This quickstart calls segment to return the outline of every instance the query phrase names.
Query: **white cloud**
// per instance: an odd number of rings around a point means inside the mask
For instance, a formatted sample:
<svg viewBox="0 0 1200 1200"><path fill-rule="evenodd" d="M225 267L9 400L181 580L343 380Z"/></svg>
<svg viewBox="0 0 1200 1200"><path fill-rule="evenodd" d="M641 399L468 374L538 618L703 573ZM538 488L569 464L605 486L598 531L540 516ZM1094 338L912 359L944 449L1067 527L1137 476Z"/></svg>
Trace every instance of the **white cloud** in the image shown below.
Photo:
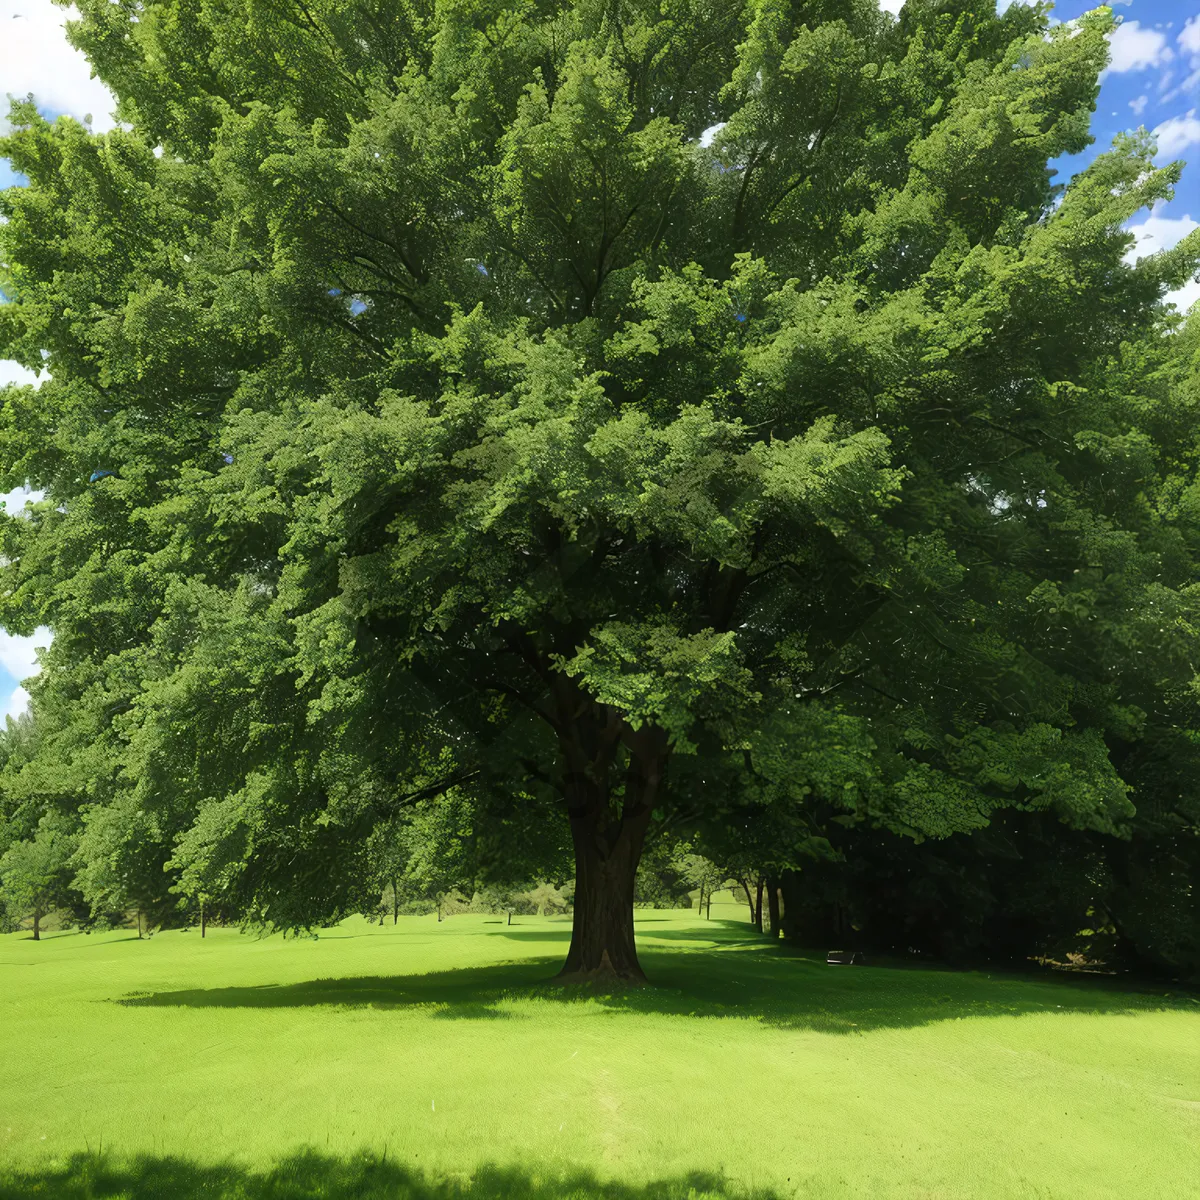
<svg viewBox="0 0 1200 1200"><path fill-rule="evenodd" d="M904 4L904 0L878 0L879 6L882 10L890 13L894 15L898 15Z"/></svg>
<svg viewBox="0 0 1200 1200"><path fill-rule="evenodd" d="M1188 92L1200 86L1200 15L1190 17L1176 38L1182 54L1189 56L1190 73L1180 84L1175 93Z"/></svg>
<svg viewBox="0 0 1200 1200"><path fill-rule="evenodd" d="M1137 236L1137 241L1124 256L1124 260L1131 265L1141 258L1163 250L1169 250L1196 228L1200 227L1200 223L1187 214L1177 218L1159 217L1152 211L1151 215L1140 223L1127 226L1127 230Z"/></svg>
<svg viewBox="0 0 1200 1200"><path fill-rule="evenodd" d="M24 486L0 495L0 501L4 505L3 512L9 516L20 515L24 512L27 502L36 503L43 499L45 495L44 491L36 491Z"/></svg>
<svg viewBox="0 0 1200 1200"><path fill-rule="evenodd" d="M717 133L725 127L725 122L721 122L705 129L701 134L699 140L699 145L703 148L709 147L712 143Z"/></svg>
<svg viewBox="0 0 1200 1200"><path fill-rule="evenodd" d="M39 673L41 668L36 659L36 650L48 647L52 640L52 634L48 627L41 626L36 629L33 635L26 637L11 634L0 628L0 666L19 682Z"/></svg>
<svg viewBox="0 0 1200 1200"><path fill-rule="evenodd" d="M1175 303L1180 313L1187 313L1188 309L1200 299L1200 279L1195 279L1168 293L1164 297L1165 301Z"/></svg>
<svg viewBox="0 0 1200 1200"><path fill-rule="evenodd" d="M0 360L0 387L12 384L33 384L35 388L40 386L49 375L45 372L34 373L13 360Z"/></svg>
<svg viewBox="0 0 1200 1200"><path fill-rule="evenodd" d="M1155 67L1172 59L1175 55L1168 45L1166 35L1158 31L1141 27L1138 21L1123 21L1109 36L1111 59L1108 67L1102 76L1111 73L1121 73Z"/></svg>
<svg viewBox="0 0 1200 1200"><path fill-rule="evenodd" d="M30 695L24 687L18 687L11 693L4 711L4 717L17 718L28 710L30 699Z"/></svg>
<svg viewBox="0 0 1200 1200"><path fill-rule="evenodd" d="M1158 155L1172 158L1188 147L1200 142L1200 119L1196 119L1196 109L1192 108L1185 115L1173 117L1155 127L1153 133L1158 141Z"/></svg>
<svg viewBox="0 0 1200 1200"><path fill-rule="evenodd" d="M1200 14L1188 19L1177 38L1178 44L1187 52L1200 55Z"/></svg>
<svg viewBox="0 0 1200 1200"><path fill-rule="evenodd" d="M1132 110L1135 116L1139 116L1143 113L1149 98L1144 94L1139 96L1135 99L1129 102L1129 106Z"/></svg>
<svg viewBox="0 0 1200 1200"><path fill-rule="evenodd" d="M80 16L74 8L59 8L48 0L0 0L0 97L9 92L20 99L31 91L42 112L65 112L80 120L90 112L93 117L93 130L102 133L115 127L110 110L115 107L115 98L98 79L91 78L91 67L85 56L69 44L64 31L64 21ZM0 125L6 124L8 108L5 100L0 115Z"/></svg>

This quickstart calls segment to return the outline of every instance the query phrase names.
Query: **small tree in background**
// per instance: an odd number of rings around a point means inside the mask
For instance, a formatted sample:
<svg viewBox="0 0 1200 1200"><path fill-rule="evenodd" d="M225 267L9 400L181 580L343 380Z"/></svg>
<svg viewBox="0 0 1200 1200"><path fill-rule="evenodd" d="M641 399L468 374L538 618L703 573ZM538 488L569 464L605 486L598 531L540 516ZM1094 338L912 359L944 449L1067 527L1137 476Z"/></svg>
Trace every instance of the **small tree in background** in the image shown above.
<svg viewBox="0 0 1200 1200"><path fill-rule="evenodd" d="M713 891L718 890L729 877L729 872L724 870L702 855L695 853L690 843L682 843L676 848L673 859L681 876L689 887L698 889L697 910L706 912L706 918L711 916L711 898Z"/></svg>
<svg viewBox="0 0 1200 1200"><path fill-rule="evenodd" d="M566 912L569 906L569 898L557 887L551 883L543 881L524 894L524 898L536 909L537 915L542 916Z"/></svg>
<svg viewBox="0 0 1200 1200"><path fill-rule="evenodd" d="M10 924L31 918L33 940L40 940L42 920L56 909L68 904L71 875L70 864L77 843L69 826L55 815L47 815L40 821L33 837L15 842L0 858L0 902Z"/></svg>

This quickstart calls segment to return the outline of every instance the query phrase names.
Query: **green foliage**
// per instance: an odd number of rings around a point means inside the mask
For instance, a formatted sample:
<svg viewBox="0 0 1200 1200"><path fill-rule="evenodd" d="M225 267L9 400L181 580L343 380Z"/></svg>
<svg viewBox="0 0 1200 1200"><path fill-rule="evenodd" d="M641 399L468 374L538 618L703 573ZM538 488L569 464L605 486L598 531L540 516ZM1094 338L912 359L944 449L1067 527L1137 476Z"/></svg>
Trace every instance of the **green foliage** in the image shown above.
<svg viewBox="0 0 1200 1200"><path fill-rule="evenodd" d="M0 913L6 925L14 926L24 918L33 917L36 937L41 919L56 909L66 905L69 879L68 864L75 846L69 827L55 814L46 814L40 821L31 839L12 842L0 858Z"/></svg>
<svg viewBox="0 0 1200 1200"><path fill-rule="evenodd" d="M557 887L550 883L541 882L521 896L536 912L537 916L544 916L565 911L569 904L569 890L567 895Z"/></svg>
<svg viewBox="0 0 1200 1200"><path fill-rule="evenodd" d="M1045 7L911 1L896 20L868 0L796 10L787 5L412 4L383 20L360 6L81 0L71 35L118 97L125 128L101 135L18 102L0 148L31 184L0 195L0 354L52 371L42 389L7 387L0 412L0 475L47 490L27 518L0 520L0 621L19 633L47 623L56 637L32 691L37 747L3 772L5 793L79 834L77 885L93 905L192 906L209 896L250 922L300 929L375 908L393 877L426 901L471 881L561 878L569 810L586 853L621 854L631 872L648 825L694 834L711 858L773 871L829 856L835 830L862 822L918 839L970 833L1002 809L1045 811L1076 830L1127 835L1136 809L1116 760L1167 707L1196 728L1196 334L1160 303L1200 263L1200 234L1128 267L1124 221L1173 192L1181 165L1156 166L1149 135L1121 136L1064 190L1050 183L1049 158L1082 150L1114 19L1104 7L1051 29Z"/></svg>
<svg viewBox="0 0 1200 1200"><path fill-rule="evenodd" d="M691 907L690 892L694 886L685 879L678 863L676 842L667 835L659 835L647 843L640 860L635 883L634 906L665 909Z"/></svg>

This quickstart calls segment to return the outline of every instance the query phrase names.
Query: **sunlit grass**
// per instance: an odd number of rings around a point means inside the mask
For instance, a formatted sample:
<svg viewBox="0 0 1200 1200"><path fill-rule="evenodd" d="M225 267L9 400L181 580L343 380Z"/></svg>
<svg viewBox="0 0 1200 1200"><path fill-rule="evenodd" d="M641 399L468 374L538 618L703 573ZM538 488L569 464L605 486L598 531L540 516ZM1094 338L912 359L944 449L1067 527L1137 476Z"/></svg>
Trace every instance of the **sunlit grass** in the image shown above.
<svg viewBox="0 0 1200 1200"><path fill-rule="evenodd" d="M699 1197L1192 1197L1200 1196L1200 1001L1185 993L1118 991L1105 980L1003 976L903 967L839 967L752 937L740 907L714 903L711 923L690 912L639 912L641 958L656 988L595 997L548 984L564 953L570 926L564 919L409 918L379 927L355 919L312 940L256 939L225 928L155 935L58 933L36 944L22 933L0 941L0 1196L233 1196L576 1197L636 1200Z"/></svg>

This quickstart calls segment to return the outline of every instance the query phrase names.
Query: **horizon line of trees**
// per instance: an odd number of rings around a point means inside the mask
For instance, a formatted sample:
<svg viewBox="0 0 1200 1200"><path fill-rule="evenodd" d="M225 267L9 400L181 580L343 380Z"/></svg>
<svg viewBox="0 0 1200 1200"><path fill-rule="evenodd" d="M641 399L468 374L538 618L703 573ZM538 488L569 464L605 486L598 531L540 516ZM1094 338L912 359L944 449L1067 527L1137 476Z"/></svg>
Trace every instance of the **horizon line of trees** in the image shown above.
<svg viewBox="0 0 1200 1200"><path fill-rule="evenodd" d="M800 871L756 859L750 842L715 863L696 840L662 835L649 844L639 866L634 901L636 907L693 908L710 917L712 894L727 890L747 906L749 925L773 937L784 936L809 946L926 957L961 964L1067 960L1172 979L1200 978L1200 928L1192 890L1200 856L1186 833L1151 821L1148 810L1130 839L1061 830L1043 813L1001 815L984 829L920 843L884 831L845 826L835 844ZM447 809L432 803L410 812L374 848L357 912L368 919L395 923L401 915L499 914L508 917L572 913L575 886L566 847L526 859L529 876L500 881L470 804L460 801L446 822ZM0 825L0 933L28 928L35 939L47 918L86 932L126 926L149 936L155 929L247 924L246 915L221 895L188 893L179 887L122 891L109 885L103 907L94 907L83 893L93 880L78 853L79 840L44 821L30 840L5 842ZM0 758L12 739L32 734L28 717L0 734ZM1174 773L1194 769L1175 748Z"/></svg>

